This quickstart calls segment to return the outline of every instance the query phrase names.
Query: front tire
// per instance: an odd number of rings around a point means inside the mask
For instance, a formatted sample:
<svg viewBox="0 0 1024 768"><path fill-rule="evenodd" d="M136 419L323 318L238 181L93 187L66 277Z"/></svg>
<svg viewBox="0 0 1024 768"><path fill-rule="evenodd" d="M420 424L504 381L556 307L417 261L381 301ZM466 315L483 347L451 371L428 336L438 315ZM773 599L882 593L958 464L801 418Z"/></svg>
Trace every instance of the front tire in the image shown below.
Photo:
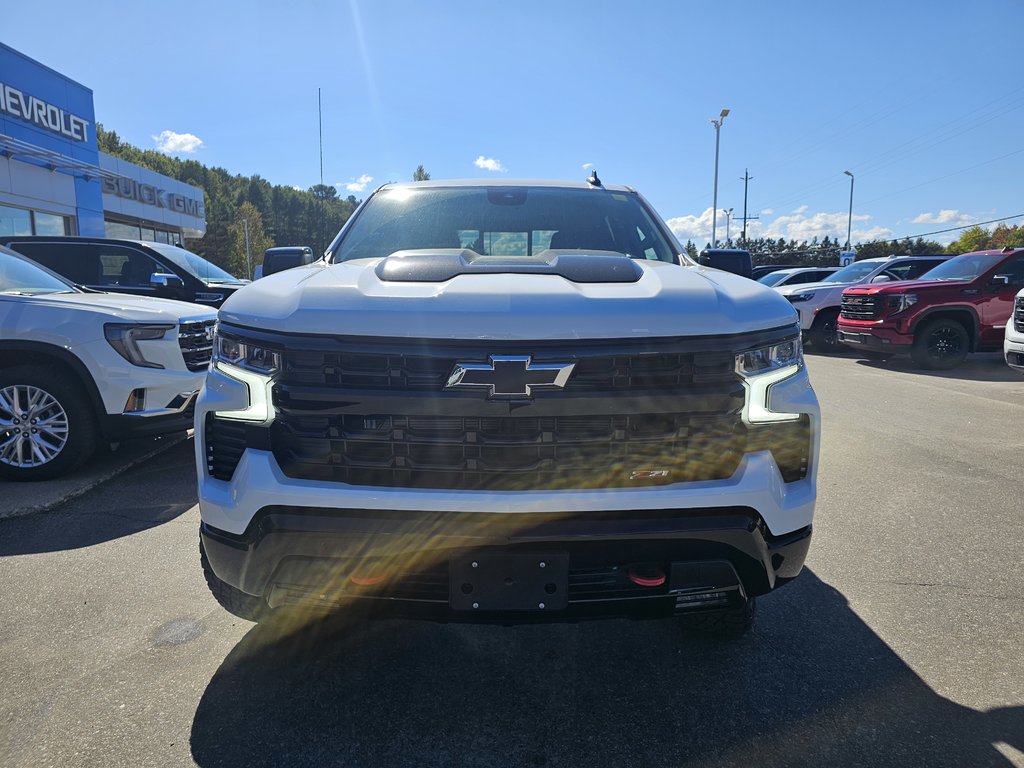
<svg viewBox="0 0 1024 768"><path fill-rule="evenodd" d="M91 406L77 380L57 368L43 365L21 365L0 372L0 478L19 481L45 480L67 473L86 461L96 450L98 438L97 422Z"/></svg>
<svg viewBox="0 0 1024 768"><path fill-rule="evenodd" d="M970 346L970 336L962 324L956 320L940 318L926 323L917 330L912 348L912 358L919 367L928 370L947 370L957 367L966 359Z"/></svg>
<svg viewBox="0 0 1024 768"><path fill-rule="evenodd" d="M835 354L843 347L838 337L838 318L839 314L837 310L822 312L815 320L808 334L808 338L814 351L820 354Z"/></svg>

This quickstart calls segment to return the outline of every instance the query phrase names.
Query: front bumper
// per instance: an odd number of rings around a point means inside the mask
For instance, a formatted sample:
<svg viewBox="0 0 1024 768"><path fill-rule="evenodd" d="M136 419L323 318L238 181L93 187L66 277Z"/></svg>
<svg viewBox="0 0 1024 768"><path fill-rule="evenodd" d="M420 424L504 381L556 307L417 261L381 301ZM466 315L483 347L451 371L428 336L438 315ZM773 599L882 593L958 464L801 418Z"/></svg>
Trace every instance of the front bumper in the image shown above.
<svg viewBox="0 0 1024 768"><path fill-rule="evenodd" d="M116 441L186 431L194 427L194 412L198 391L189 393L180 393L171 400L167 407L150 410L104 415L102 422L102 433L107 440Z"/></svg>
<svg viewBox="0 0 1024 768"><path fill-rule="evenodd" d="M895 354L909 354L912 347L912 341L908 342L905 336L891 329L868 328L856 325L850 325L840 321L837 333L840 342L856 349Z"/></svg>
<svg viewBox="0 0 1024 768"><path fill-rule="evenodd" d="M747 507L546 514L427 513L392 510L326 509L274 506L263 508L242 535L233 535L204 524L200 527L203 546L218 578L249 594L263 596L271 606L298 604L330 609L357 603L394 614L453 621L559 620L613 616L661 616L689 610L734 607L747 597L764 594L799 574L812 537L810 525L781 537L772 536L758 513ZM474 607L459 597L458 560L492 558L494 554L531 556L543 560L567 559L568 567L563 582L552 576L546 608L504 610L484 604ZM662 584L638 583L630 576L638 571L664 575Z"/></svg>
<svg viewBox="0 0 1024 768"><path fill-rule="evenodd" d="M1009 366L1023 373L1024 373L1024 335L1017 338L1012 338L1008 334L1004 342L1004 356L1006 361Z"/></svg>

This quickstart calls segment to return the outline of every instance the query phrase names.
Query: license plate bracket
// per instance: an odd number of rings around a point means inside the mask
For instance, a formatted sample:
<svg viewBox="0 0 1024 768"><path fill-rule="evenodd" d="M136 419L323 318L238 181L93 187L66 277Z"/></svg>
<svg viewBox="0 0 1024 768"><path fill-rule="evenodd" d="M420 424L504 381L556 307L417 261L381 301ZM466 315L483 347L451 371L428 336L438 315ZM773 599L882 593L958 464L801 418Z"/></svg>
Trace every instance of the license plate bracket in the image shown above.
<svg viewBox="0 0 1024 768"><path fill-rule="evenodd" d="M568 605L568 584L569 554L565 552L526 553L492 552L485 551L453 556L449 561L450 606L453 610L468 611L548 611L565 609Z"/></svg>

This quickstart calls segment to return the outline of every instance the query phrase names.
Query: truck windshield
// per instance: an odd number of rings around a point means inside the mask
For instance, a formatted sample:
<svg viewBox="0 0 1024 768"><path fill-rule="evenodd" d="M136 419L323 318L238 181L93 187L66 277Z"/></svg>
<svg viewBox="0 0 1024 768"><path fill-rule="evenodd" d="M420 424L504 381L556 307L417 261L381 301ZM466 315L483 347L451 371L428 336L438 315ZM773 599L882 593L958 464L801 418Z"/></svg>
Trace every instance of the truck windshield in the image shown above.
<svg viewBox="0 0 1024 768"><path fill-rule="evenodd" d="M917 279L924 280L955 281L971 281L995 265L1003 256L999 254L965 254L953 258L937 266Z"/></svg>
<svg viewBox="0 0 1024 768"><path fill-rule="evenodd" d="M203 282L210 284L243 283L241 280L196 254L176 246L151 242L146 242L147 246L155 250L175 264Z"/></svg>
<svg viewBox="0 0 1024 768"><path fill-rule="evenodd" d="M879 266L879 262L862 261L850 264L822 280L822 282L837 283L855 283L864 279Z"/></svg>
<svg viewBox="0 0 1024 768"><path fill-rule="evenodd" d="M636 194L598 189L522 186L466 187L386 188L369 199L332 252L332 261L385 257L397 251L413 249L467 249L478 254L512 258L532 256L548 249L562 249L613 252L640 259L676 262L675 250Z"/></svg>

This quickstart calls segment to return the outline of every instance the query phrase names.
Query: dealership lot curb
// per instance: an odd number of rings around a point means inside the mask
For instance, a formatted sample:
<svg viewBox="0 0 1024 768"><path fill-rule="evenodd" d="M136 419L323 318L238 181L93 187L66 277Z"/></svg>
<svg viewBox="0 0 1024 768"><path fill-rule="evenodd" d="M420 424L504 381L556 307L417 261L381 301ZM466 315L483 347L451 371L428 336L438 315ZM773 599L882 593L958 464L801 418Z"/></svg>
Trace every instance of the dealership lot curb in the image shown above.
<svg viewBox="0 0 1024 768"><path fill-rule="evenodd" d="M192 432L127 441L121 444L116 450L102 453L88 462L82 467L66 476L47 481L33 482L0 481L0 519L25 516L48 511L70 500L78 497L187 439L191 439Z"/></svg>

